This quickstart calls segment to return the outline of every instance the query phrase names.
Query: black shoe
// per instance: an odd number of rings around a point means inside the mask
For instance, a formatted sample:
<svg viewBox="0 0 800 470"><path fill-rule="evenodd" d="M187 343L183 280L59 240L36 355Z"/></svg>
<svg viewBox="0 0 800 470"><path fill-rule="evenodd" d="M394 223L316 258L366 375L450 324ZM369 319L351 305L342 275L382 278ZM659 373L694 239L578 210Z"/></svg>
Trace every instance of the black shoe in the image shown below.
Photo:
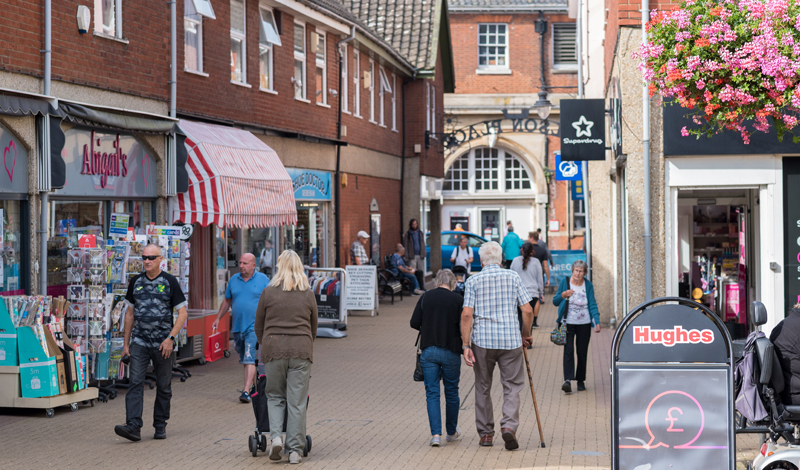
<svg viewBox="0 0 800 470"><path fill-rule="evenodd" d="M129 424L123 425L125 426L119 425L115 426L114 430L117 435L124 438L134 442L141 440L140 429L136 426Z"/></svg>
<svg viewBox="0 0 800 470"><path fill-rule="evenodd" d="M156 427L155 430L154 439L162 440L167 438L166 430L164 426L160 426L162 427Z"/></svg>
<svg viewBox="0 0 800 470"><path fill-rule="evenodd" d="M565 393L571 393L572 390L571 387L570 381L565 381L561 388Z"/></svg>
<svg viewBox="0 0 800 470"><path fill-rule="evenodd" d="M537 318L535 316L533 320L532 328L539 328L539 326L537 322Z"/></svg>
<svg viewBox="0 0 800 470"><path fill-rule="evenodd" d="M586 389L585 385L583 381L578 381L577 386L577 390L580 391L586 391Z"/></svg>

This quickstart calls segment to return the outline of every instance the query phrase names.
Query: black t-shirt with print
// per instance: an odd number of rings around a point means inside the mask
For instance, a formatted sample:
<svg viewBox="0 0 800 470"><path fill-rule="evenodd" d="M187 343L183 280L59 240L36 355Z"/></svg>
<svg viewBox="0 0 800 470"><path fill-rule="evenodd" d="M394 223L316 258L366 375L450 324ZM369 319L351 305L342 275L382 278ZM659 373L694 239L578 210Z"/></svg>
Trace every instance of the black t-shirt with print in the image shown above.
<svg viewBox="0 0 800 470"><path fill-rule="evenodd" d="M170 333L173 327L173 310L186 306L187 302L177 279L172 275L162 271L155 279L149 279L145 273L139 274L130 281L126 299L134 307L134 321L132 333L132 343L151 348L158 348Z"/></svg>

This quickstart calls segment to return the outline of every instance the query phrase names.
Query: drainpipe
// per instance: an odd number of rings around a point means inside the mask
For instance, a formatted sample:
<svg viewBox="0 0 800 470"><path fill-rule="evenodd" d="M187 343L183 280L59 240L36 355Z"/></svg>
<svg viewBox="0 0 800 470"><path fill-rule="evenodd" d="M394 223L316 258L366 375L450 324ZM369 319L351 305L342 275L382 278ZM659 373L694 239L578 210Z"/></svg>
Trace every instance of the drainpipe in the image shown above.
<svg viewBox="0 0 800 470"><path fill-rule="evenodd" d="M643 170L644 192L643 205L644 242L645 260L645 301L651 300L652 294L652 270L651 247L651 219L650 196L650 121L649 92L646 81L645 85L642 89L642 108L643 114L642 118ZM647 37L646 24L649 20L649 5L648 0L642 0L641 7L642 22L641 23L643 44L647 44Z"/></svg>
<svg viewBox="0 0 800 470"><path fill-rule="evenodd" d="M351 31L350 36L337 42L337 50L339 57L339 71L338 102L337 139L338 141L336 151L336 173L334 187L336 209L335 214L335 244L336 246L335 267L341 267L340 232L340 212L341 208L340 193L341 177L340 172L341 152L342 126L342 87L343 83L342 72L345 58L342 52L342 46L355 38L355 26L351 26ZM347 86L346 80L343 85Z"/></svg>
<svg viewBox="0 0 800 470"><path fill-rule="evenodd" d="M592 272L591 241L591 226L589 206L588 173L588 161L581 162L582 168L582 182L585 224L584 244L587 257L587 277L590 281L593 279ZM582 44L583 34L583 2L578 0L577 23L577 30L578 34L577 41L578 71L578 99L584 99L583 54L583 48Z"/></svg>
<svg viewBox="0 0 800 470"><path fill-rule="evenodd" d="M47 221L49 202L49 193L45 191L40 194L40 220L39 233L40 239L39 268L39 295L46 295L47 289ZM51 96L51 36L52 30L51 21L52 17L51 10L51 0L45 0L44 5L44 69L43 94L47 96ZM49 119L45 118L44 129L49 129ZM41 139L40 142L45 142L45 139Z"/></svg>
<svg viewBox="0 0 800 470"><path fill-rule="evenodd" d="M404 234L403 229L404 225L403 220L404 190L405 174L406 148L406 99L405 86L409 83L413 82L416 78L417 73L417 69L413 69L412 77L408 81L404 81L402 85L403 92L402 109L403 128L402 133L401 154L400 205L399 217L400 221L399 225L400 231L400 239L402 243ZM419 221L418 223L418 229L420 226Z"/></svg>
<svg viewBox="0 0 800 470"><path fill-rule="evenodd" d="M170 83L170 109L169 114L172 119L176 117L177 73L177 60L176 31L176 0L173 0L168 2L170 9L170 48L171 71L169 85Z"/></svg>

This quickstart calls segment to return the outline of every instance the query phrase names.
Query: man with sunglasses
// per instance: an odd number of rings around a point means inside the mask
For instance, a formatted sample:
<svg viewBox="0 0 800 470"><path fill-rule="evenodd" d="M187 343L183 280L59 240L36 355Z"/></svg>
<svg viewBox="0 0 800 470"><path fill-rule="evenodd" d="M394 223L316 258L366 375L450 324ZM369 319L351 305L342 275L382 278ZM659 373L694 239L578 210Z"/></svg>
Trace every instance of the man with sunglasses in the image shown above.
<svg viewBox="0 0 800 470"><path fill-rule="evenodd" d="M142 255L144 271L130 281L126 298L128 305L124 320L124 341L122 357L129 356L129 376L130 384L126 397L126 424L115 426L115 434L132 441L141 441L140 431L143 424L142 416L143 406L143 387L148 365L152 360L157 386L154 414L155 439L166 439L166 425L170 415L171 383L175 338L187 320L186 299L176 278L160 269L162 250L157 244L147 244ZM179 318L173 323L173 310L177 310Z"/></svg>

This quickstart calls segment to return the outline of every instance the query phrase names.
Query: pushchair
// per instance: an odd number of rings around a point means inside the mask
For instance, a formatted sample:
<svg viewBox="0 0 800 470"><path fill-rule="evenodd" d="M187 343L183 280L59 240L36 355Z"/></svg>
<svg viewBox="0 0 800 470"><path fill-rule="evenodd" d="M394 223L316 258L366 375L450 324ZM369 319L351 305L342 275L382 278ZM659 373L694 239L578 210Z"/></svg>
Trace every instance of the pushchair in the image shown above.
<svg viewBox="0 0 800 470"><path fill-rule="evenodd" d="M250 395L256 420L256 426L253 434L248 436L248 446L254 458L257 456L258 451L266 452L270 433L267 399L265 391L267 379L265 375L262 374L258 376L256 384L251 387ZM312 440L310 435L306 435L306 440L303 452L303 457L307 457L312 447ZM284 412L282 432L286 432L287 428L288 414L288 409ZM256 370L258 370L258 359L256 359ZM307 396L307 406L309 399Z"/></svg>
<svg viewBox="0 0 800 470"><path fill-rule="evenodd" d="M452 268L453 273L456 277L456 287L453 291L463 296L464 294L464 286L469 274L467 270L464 266L457 265Z"/></svg>

